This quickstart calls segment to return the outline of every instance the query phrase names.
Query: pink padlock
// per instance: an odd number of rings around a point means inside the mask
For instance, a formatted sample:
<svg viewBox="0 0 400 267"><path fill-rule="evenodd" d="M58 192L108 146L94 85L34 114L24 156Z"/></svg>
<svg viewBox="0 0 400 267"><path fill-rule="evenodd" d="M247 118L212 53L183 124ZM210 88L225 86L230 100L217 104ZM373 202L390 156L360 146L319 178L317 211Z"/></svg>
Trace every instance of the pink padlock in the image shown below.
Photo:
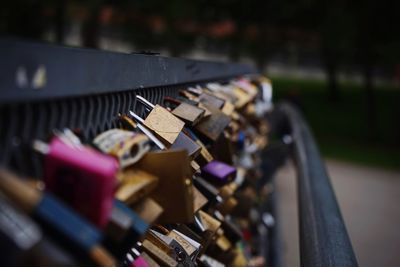
<svg viewBox="0 0 400 267"><path fill-rule="evenodd" d="M138 256L133 262L132 261L130 267L150 267L148 263L146 261L142 256Z"/></svg>
<svg viewBox="0 0 400 267"><path fill-rule="evenodd" d="M118 163L116 159L110 156L101 153L89 147L81 145L75 146L58 137L54 137L47 147L44 165L44 179L47 191L51 191L80 214L102 229L107 223L112 209L114 197L114 190L116 182L116 173L118 169ZM43 143L39 145L43 146Z"/></svg>

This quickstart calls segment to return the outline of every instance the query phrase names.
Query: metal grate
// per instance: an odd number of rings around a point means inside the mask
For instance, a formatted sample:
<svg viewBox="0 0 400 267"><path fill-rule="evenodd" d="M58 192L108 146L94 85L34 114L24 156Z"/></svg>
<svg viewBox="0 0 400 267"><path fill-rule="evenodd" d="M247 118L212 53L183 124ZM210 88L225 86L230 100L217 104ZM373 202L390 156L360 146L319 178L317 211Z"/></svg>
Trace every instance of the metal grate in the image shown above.
<svg viewBox="0 0 400 267"><path fill-rule="evenodd" d="M251 66L237 64L230 64L135 54L125 54L86 49L80 49L8 39L0 39L0 111L0 163L22 174L42 177L40 156L32 150L31 145L34 139L47 140L52 130L65 128L80 129L86 142L99 133L116 126L116 117L118 113L127 113L129 109L135 109L135 95L141 95L153 103L161 103L164 96L176 96L180 88L212 81L225 81L230 78L257 72ZM42 82L38 88L33 82L35 75L40 71ZM135 113L143 115L143 107L139 104ZM23 74L25 83L21 83L19 78Z"/></svg>
<svg viewBox="0 0 400 267"><path fill-rule="evenodd" d="M182 85L179 86L171 86L147 88L111 93L42 101L21 103L0 106L0 163L23 174L36 177L41 177L42 171L42 164L41 155L31 149L32 141L36 139L47 140L54 129L60 129L67 128L80 130L84 140L88 141L93 139L99 133L106 130L117 127L116 120L118 113L126 114L129 110L133 110L141 116L145 113L143 105L136 105L135 96L140 94L151 102L160 104L165 96L169 96L176 97L180 89L185 87ZM186 84L189 86L194 84Z"/></svg>

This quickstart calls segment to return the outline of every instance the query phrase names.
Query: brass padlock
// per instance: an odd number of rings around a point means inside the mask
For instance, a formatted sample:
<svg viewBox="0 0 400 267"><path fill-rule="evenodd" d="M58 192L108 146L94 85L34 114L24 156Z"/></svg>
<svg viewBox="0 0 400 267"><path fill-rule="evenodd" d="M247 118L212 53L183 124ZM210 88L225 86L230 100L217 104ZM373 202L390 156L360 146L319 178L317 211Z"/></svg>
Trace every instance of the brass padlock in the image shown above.
<svg viewBox="0 0 400 267"><path fill-rule="evenodd" d="M149 152L138 163L138 168L142 169L160 178L157 188L149 195L154 199L163 207L164 212L159 219L159 223L168 223L189 222L193 222L193 202L192 179L190 172L190 163L187 152L184 150L169 150L165 151Z"/></svg>
<svg viewBox="0 0 400 267"><path fill-rule="evenodd" d="M147 233L146 238L147 239L166 253L177 262L181 266L194 267L194 263L191 259L189 254L188 254L186 249L191 250L196 248L191 248L191 249L183 247L181 242L179 242L173 238L167 235L168 230L164 228L165 232L163 233L153 230L151 230ZM185 242L185 245L192 246L189 242Z"/></svg>
<svg viewBox="0 0 400 267"><path fill-rule="evenodd" d="M117 177L120 182L118 189L116 190L115 197L119 200L129 205L133 204L147 195L156 188L159 178L147 172L141 170L139 169L131 168L121 172L117 174Z"/></svg>
<svg viewBox="0 0 400 267"><path fill-rule="evenodd" d="M148 223L151 224L155 222L161 215L163 212L163 208L156 201L149 197L148 197L144 199L143 199L131 206L132 209L144 220Z"/></svg>
<svg viewBox="0 0 400 267"><path fill-rule="evenodd" d="M176 107L171 110L172 114L173 114L181 119L186 123L189 125L193 125L197 123L204 116L205 112L205 110L194 105L189 104L169 97L165 97L167 98L164 98L164 102L168 102L173 103Z"/></svg>
<svg viewBox="0 0 400 267"><path fill-rule="evenodd" d="M150 110L150 112L144 120L143 124L151 130L158 136L163 139L166 143L171 144L175 141L179 134L182 130L184 126L184 122L172 114L167 110L163 107L159 105L154 105L141 96L136 96L136 99L141 103L148 107Z"/></svg>
<svg viewBox="0 0 400 267"><path fill-rule="evenodd" d="M201 146L189 137L185 132L186 132L183 127L179 133L178 133L177 137L172 144L168 144L168 148L173 149L186 149L189 155L193 160L201 151ZM145 120L132 111L129 111L129 113L137 122L137 127L143 131L161 150L165 150L167 147L155 136L144 126L141 124L145 124ZM168 109L164 111L169 112ZM174 117L171 113L170 115ZM140 96L137 97L140 98Z"/></svg>
<svg viewBox="0 0 400 267"><path fill-rule="evenodd" d="M172 267L176 267L178 266L178 262L177 262L162 249L152 242L146 239L145 239L142 244L143 249L154 259L163 266Z"/></svg>
<svg viewBox="0 0 400 267"><path fill-rule="evenodd" d="M221 134L229 124L231 120L231 118L223 113L223 112L216 108L211 107L207 106L212 113L209 117L205 118L198 123L195 127L196 130L206 137L212 141L216 141L219 137Z"/></svg>
<svg viewBox="0 0 400 267"><path fill-rule="evenodd" d="M220 109L224 106L225 102L225 100L216 96L211 94L212 93L203 92L199 97L199 101L205 105L209 107Z"/></svg>

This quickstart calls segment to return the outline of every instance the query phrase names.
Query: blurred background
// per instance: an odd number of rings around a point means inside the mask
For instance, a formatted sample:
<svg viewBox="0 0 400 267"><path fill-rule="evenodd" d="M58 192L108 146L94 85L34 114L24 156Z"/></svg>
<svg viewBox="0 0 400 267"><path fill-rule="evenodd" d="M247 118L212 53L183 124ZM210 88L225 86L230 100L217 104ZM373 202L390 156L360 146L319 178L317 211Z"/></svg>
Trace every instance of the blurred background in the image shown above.
<svg viewBox="0 0 400 267"><path fill-rule="evenodd" d="M296 104L303 112L314 132L327 165L361 266L399 266L400 235L396 228L400 223L400 209L396 206L400 193L400 35L398 15L400 1L323 1L311 0L291 1L287 0L245 1L234 0L194 1L175 0L169 1L156 0L136 1L121 0L111 1L80 1L66 0L54 1L16 0L10 1L4 0L0 9L0 32L2 36L10 36L71 46L96 48L113 51L157 53L168 56L247 63L252 64L272 79L276 101L286 99ZM289 233L296 228L296 207L294 175L289 164L278 176L278 190L282 194L281 209L284 237L283 248L288 266L298 265L296 239Z"/></svg>

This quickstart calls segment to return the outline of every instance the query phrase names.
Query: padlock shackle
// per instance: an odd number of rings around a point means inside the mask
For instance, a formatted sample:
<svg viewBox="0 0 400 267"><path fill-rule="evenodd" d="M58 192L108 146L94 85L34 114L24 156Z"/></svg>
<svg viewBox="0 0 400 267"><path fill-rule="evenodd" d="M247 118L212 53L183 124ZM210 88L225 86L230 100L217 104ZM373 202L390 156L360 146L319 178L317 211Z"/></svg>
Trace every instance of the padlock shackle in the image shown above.
<svg viewBox="0 0 400 267"><path fill-rule="evenodd" d="M155 107L155 105L148 101L148 100L141 96L137 95L136 98L138 101L146 106L151 109L154 109Z"/></svg>
<svg viewBox="0 0 400 267"><path fill-rule="evenodd" d="M129 114L138 122L143 124L144 123L144 119L143 119L135 113L133 111L129 110Z"/></svg>

